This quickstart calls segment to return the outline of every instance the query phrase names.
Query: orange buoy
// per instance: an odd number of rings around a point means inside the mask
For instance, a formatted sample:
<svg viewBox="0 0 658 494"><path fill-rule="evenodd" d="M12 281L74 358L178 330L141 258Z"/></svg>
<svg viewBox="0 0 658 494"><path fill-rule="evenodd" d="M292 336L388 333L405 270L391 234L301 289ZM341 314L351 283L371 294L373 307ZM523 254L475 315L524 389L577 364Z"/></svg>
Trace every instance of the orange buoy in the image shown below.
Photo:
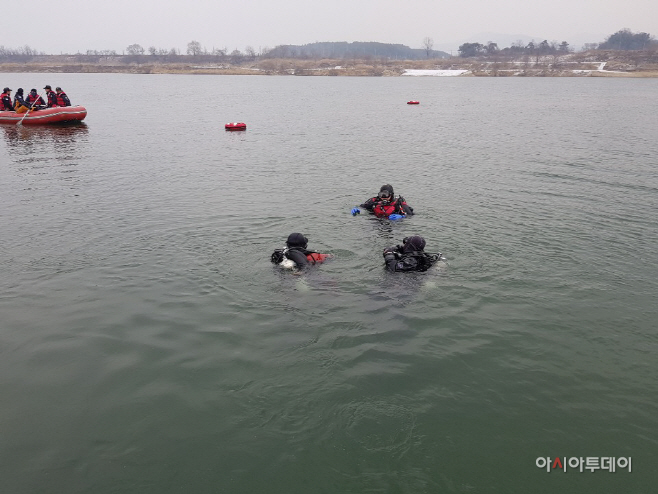
<svg viewBox="0 0 658 494"><path fill-rule="evenodd" d="M246 130L246 124L241 122L231 122L233 123L228 123L225 125L225 129L233 131L234 130Z"/></svg>
<svg viewBox="0 0 658 494"><path fill-rule="evenodd" d="M308 261L312 264L325 262L324 261L333 257L331 254L325 254L313 252L312 253L306 255Z"/></svg>
<svg viewBox="0 0 658 494"><path fill-rule="evenodd" d="M418 105L419 103L419 101L413 100L407 102L408 105Z"/></svg>

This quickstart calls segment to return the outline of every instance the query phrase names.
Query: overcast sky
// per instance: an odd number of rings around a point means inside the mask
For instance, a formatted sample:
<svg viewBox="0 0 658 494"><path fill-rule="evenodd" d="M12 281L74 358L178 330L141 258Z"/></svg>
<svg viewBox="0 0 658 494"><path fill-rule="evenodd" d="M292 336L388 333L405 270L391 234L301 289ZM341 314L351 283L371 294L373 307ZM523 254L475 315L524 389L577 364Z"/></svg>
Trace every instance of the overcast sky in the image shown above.
<svg viewBox="0 0 658 494"><path fill-rule="evenodd" d="M327 0L233 0L157 0L28 0L20 10L20 23L15 17L13 3L0 30L0 44L6 48L29 47L50 54L85 52L89 50L114 50L120 53L135 42L143 47L176 48L185 53L189 41L197 41L208 50L215 48L244 51L248 45L257 51L283 44L304 44L319 41L372 41L402 44L421 49L423 37L432 37L435 49L455 49L463 42L497 42L501 48L524 35L538 40L567 41L576 49L586 42L602 42L606 36L626 27L636 32L647 32L658 38L658 0Z"/></svg>

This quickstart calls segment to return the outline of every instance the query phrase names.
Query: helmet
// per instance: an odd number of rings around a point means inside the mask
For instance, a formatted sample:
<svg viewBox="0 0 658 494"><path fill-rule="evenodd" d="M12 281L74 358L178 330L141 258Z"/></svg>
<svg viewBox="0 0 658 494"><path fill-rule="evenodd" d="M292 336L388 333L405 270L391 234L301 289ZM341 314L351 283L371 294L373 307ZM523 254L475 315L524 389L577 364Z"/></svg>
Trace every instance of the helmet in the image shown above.
<svg viewBox="0 0 658 494"><path fill-rule="evenodd" d="M308 239L304 235L300 233L293 233L289 235L289 236L286 242L287 247L291 248L292 247L297 247L306 248L308 243Z"/></svg>
<svg viewBox="0 0 658 494"><path fill-rule="evenodd" d="M16 92L18 94L23 94L23 88L18 88Z"/></svg>
<svg viewBox="0 0 658 494"><path fill-rule="evenodd" d="M37 90L34 88L29 91L32 93L37 93Z"/></svg>
<svg viewBox="0 0 658 494"><path fill-rule="evenodd" d="M414 236L407 237L403 239L403 246L402 251L405 253L423 251L425 247L426 243L424 238L418 235Z"/></svg>
<svg viewBox="0 0 658 494"><path fill-rule="evenodd" d="M390 184L386 184L381 186L380 191L378 195L379 198L383 199L387 199L391 200L392 199L394 194L393 188Z"/></svg>
<svg viewBox="0 0 658 494"><path fill-rule="evenodd" d="M61 87L56 87L56 91L61 91L62 90Z"/></svg>
<svg viewBox="0 0 658 494"><path fill-rule="evenodd" d="M52 87L49 85L47 85L43 88L46 89L52 90Z"/></svg>

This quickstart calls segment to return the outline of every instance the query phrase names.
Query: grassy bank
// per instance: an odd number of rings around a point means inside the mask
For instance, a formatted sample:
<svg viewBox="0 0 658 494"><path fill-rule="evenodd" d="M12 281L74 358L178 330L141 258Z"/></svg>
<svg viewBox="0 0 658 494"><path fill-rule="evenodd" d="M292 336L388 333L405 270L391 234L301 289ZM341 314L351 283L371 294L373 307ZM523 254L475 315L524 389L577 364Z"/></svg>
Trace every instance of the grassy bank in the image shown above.
<svg viewBox="0 0 658 494"><path fill-rule="evenodd" d="M586 76L609 77L658 77L658 55L655 51L639 52L616 52L595 51L543 57L526 57L519 59L507 59L499 57L432 59L422 61L333 59L308 60L292 59L261 59L233 61L208 58L197 58L189 56L166 59L144 56L123 56L91 57L83 55L60 55L32 57L29 61L0 63L0 72L7 73L25 72L52 73L103 73L257 75L336 76L394 77L403 75L406 70L458 70L467 71L461 76L500 77L579 77Z"/></svg>

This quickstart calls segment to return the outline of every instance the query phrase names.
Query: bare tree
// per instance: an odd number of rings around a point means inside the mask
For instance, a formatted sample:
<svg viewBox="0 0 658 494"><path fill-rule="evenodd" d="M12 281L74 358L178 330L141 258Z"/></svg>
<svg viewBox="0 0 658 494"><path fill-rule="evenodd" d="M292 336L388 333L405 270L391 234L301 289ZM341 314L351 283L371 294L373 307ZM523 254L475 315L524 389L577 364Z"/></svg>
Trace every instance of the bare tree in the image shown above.
<svg viewBox="0 0 658 494"><path fill-rule="evenodd" d="M526 52L523 56L523 69L521 75L525 76L528 74L528 70L530 66L530 55Z"/></svg>
<svg viewBox="0 0 658 494"><path fill-rule="evenodd" d="M497 43L490 41L488 41L484 49L486 51L487 55L494 55L498 53L499 49Z"/></svg>
<svg viewBox="0 0 658 494"><path fill-rule="evenodd" d="M44 55L44 53L31 48L27 45L17 48L7 48L3 46L0 46L0 59L13 59L17 61L27 61L30 57L40 55Z"/></svg>
<svg viewBox="0 0 658 494"><path fill-rule="evenodd" d="M237 49L233 50L230 55L231 59L231 63L238 64L242 61L243 57L243 54Z"/></svg>
<svg viewBox="0 0 658 494"><path fill-rule="evenodd" d="M201 54L202 53L202 49L201 44L197 41L192 41L187 44L187 53L188 55L197 56Z"/></svg>
<svg viewBox="0 0 658 494"><path fill-rule="evenodd" d="M137 44L130 44L126 49L129 55L141 55L144 53L144 49L141 45Z"/></svg>
<svg viewBox="0 0 658 494"><path fill-rule="evenodd" d="M254 59L256 56L256 52L253 47L249 45L245 49L245 53L249 58Z"/></svg>
<svg viewBox="0 0 658 494"><path fill-rule="evenodd" d="M425 37L422 42L423 49L426 51L427 58L429 58L432 52L433 47L434 43L433 39L429 37Z"/></svg>

